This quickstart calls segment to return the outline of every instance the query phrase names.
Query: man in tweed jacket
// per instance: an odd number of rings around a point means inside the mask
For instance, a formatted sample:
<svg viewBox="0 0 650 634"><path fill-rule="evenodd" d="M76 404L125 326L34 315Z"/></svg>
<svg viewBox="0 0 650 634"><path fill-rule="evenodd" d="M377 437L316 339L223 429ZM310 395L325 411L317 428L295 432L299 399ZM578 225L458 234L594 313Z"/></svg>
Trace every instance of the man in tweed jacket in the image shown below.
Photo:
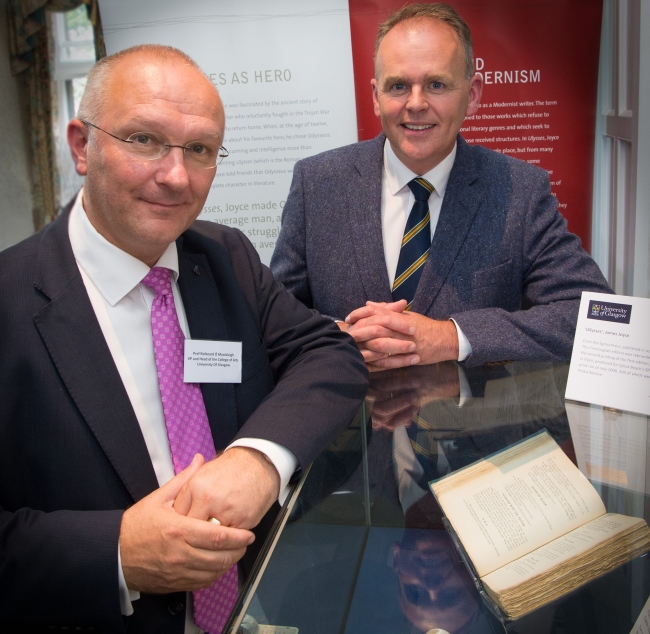
<svg viewBox="0 0 650 634"><path fill-rule="evenodd" d="M380 27L375 57L375 78L371 81L375 111L382 121L383 133L373 140L330 151L298 162L284 211L282 229L271 264L275 276L304 303L333 318L356 339L370 370L456 360L472 365L503 360L562 360L570 357L581 291L612 292L597 266L580 246L580 240L568 231L544 170L464 141L458 134L465 118L478 112L483 80L473 70L471 35L464 20L449 6L413 4L397 12ZM391 293L406 219L415 199L406 183L419 175L435 188L428 201L432 241L411 306L406 310L406 300L395 301Z"/></svg>

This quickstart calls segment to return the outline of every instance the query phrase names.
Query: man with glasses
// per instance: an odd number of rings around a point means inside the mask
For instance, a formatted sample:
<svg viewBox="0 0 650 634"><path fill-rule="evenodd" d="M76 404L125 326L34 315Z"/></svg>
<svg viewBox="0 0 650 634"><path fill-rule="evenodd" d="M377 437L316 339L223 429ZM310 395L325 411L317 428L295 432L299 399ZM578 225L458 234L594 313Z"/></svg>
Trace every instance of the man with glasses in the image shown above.
<svg viewBox="0 0 650 634"><path fill-rule="evenodd" d="M285 492L289 480L307 466L352 416L367 388L367 372L354 343L328 320L305 308L277 283L241 232L212 223L196 222L223 156L224 112L217 90L184 53L168 47L145 45L124 51L99 62L91 72L77 118L68 125L69 146L85 185L74 202L46 229L0 255L0 386L0 587L0 631L87 628L113 632L221 632L237 594L237 563L254 539L252 530ZM204 378L183 378L185 373L199 370ZM190 338L196 351L183 352Z"/></svg>

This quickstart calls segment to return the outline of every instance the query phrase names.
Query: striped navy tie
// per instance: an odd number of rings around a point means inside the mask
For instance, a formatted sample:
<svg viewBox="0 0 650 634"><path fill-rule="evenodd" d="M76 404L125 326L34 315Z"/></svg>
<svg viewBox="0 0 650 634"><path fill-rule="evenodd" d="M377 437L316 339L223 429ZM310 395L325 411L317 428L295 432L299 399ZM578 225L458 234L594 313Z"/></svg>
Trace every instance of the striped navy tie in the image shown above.
<svg viewBox="0 0 650 634"><path fill-rule="evenodd" d="M406 310L410 310L420 277L429 252L431 242L430 219L428 204L428 199L434 188L427 180L418 177L407 183L415 198L415 202L411 211L406 225L392 290L392 295L394 302L405 298L408 303Z"/></svg>

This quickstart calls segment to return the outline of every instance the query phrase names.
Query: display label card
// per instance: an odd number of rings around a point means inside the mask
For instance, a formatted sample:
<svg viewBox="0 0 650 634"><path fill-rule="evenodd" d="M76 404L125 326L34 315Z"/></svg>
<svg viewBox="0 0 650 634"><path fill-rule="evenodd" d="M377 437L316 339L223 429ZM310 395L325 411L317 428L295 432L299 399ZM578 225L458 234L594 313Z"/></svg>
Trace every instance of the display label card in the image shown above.
<svg viewBox="0 0 650 634"><path fill-rule="evenodd" d="M185 339L184 382L189 383L241 383L242 367L242 342L198 340Z"/></svg>
<svg viewBox="0 0 650 634"><path fill-rule="evenodd" d="M579 312L565 398L650 415L650 299L635 297L583 292Z"/></svg>
<svg viewBox="0 0 650 634"><path fill-rule="evenodd" d="M595 408L581 403L566 402L565 405L578 467L593 482L597 482L644 494L646 490L646 469L648 449L648 420L647 416L627 411L622 412L610 409Z"/></svg>

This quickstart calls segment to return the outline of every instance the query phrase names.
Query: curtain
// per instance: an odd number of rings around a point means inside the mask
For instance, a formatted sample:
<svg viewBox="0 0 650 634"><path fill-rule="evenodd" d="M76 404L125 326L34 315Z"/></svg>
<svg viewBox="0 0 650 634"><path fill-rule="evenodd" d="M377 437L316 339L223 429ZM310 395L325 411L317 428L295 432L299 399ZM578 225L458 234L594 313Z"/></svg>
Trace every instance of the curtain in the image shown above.
<svg viewBox="0 0 650 634"><path fill-rule="evenodd" d="M8 21L10 56L12 74L21 76L26 109L31 155L33 204L33 219L35 230L39 230L54 219L59 213L59 189L56 163L53 131L51 78L49 54L49 39L51 35L48 31L45 11L70 11L84 3L94 30L96 60L106 55L97 0L8 0Z"/></svg>

